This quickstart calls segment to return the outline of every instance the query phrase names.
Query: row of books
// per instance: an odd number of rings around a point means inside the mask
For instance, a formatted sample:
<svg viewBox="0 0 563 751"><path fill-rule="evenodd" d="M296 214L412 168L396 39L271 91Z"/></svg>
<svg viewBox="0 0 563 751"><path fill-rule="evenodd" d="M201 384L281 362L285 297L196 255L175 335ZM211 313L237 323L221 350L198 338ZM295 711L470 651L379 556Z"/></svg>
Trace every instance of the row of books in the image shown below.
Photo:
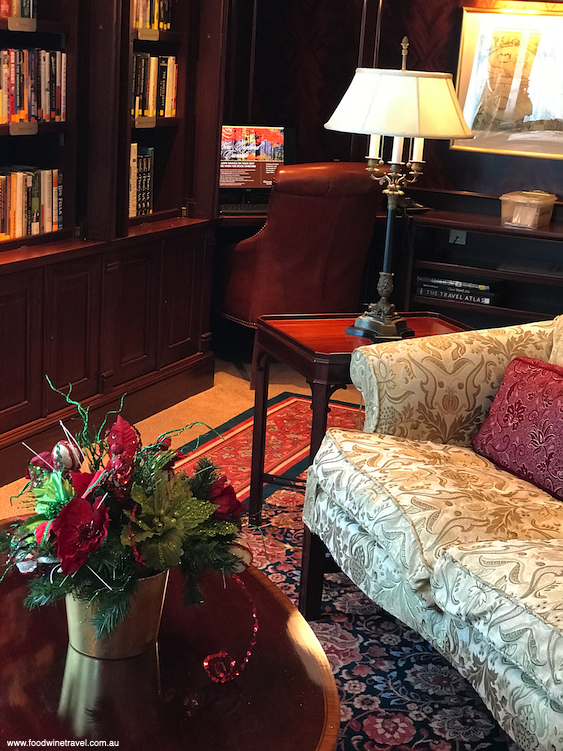
<svg viewBox="0 0 563 751"><path fill-rule="evenodd" d="M36 235L43 233L56 231L63 228L63 185L62 172L57 169L41 169L30 167L0 168L0 240Z"/></svg>
<svg viewBox="0 0 563 751"><path fill-rule="evenodd" d="M146 28L162 30L169 30L171 27L170 19L171 13L172 0L133 0L132 17L132 24L133 28L141 29Z"/></svg>
<svg viewBox="0 0 563 751"><path fill-rule="evenodd" d="M502 300L505 293L505 286L503 281L483 281L457 280L431 277L418 274L415 279L415 293L420 296L439 299L488 305L498 305Z"/></svg>
<svg viewBox="0 0 563 751"><path fill-rule="evenodd" d="M136 143L131 143L130 170L129 193L129 216L131 217L147 215L153 213L154 175L154 147L142 147Z"/></svg>
<svg viewBox="0 0 563 751"><path fill-rule="evenodd" d="M0 0L0 18L16 17L25 18L37 18L37 0Z"/></svg>
<svg viewBox="0 0 563 751"><path fill-rule="evenodd" d="M52 51L34 48L18 49L0 49L0 85L1 89L0 104L0 124L15 122L48 121L62 122L66 120L66 52Z"/></svg>
<svg viewBox="0 0 563 751"><path fill-rule="evenodd" d="M177 67L175 56L152 56L147 53L135 53L133 59L132 95L131 110L133 117L174 117L176 113Z"/></svg>

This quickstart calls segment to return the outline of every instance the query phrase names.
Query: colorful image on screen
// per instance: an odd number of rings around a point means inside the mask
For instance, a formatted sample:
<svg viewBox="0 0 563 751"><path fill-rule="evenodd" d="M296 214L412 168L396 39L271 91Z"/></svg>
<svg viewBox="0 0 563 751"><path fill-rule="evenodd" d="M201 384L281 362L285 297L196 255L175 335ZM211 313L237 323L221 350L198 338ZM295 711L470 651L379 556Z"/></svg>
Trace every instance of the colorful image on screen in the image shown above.
<svg viewBox="0 0 563 751"><path fill-rule="evenodd" d="M274 174L278 165L284 162L284 127L250 126L223 126L221 143L220 180L220 188L256 188L271 187Z"/></svg>

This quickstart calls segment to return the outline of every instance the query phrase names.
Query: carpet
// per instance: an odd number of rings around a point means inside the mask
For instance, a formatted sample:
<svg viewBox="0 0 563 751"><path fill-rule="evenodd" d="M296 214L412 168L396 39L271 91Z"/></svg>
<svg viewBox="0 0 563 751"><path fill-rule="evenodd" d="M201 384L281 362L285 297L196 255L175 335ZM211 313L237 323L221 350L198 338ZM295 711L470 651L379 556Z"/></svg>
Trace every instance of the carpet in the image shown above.
<svg viewBox="0 0 563 751"><path fill-rule="evenodd" d="M447 661L416 633L376 606L343 574L327 574L325 580L322 617L311 624L331 664L339 692L341 711L341 724L337 751L518 751L517 747L499 727L474 690ZM243 534L253 552L255 565L267 574L295 605L298 599L302 536L301 508L303 496L293 491L273 489L265 501L261 528L249 527L243 519ZM297 476L306 469L310 420L310 399L283 393L270 404L268 415L266 462L267 472L285 470L289 476ZM252 414L251 410L188 446L194 451L186 462L192 462L205 453L213 458L235 485L239 499L244 500L248 494L252 432ZM352 428L358 425L358 406L331 402L329 424Z"/></svg>

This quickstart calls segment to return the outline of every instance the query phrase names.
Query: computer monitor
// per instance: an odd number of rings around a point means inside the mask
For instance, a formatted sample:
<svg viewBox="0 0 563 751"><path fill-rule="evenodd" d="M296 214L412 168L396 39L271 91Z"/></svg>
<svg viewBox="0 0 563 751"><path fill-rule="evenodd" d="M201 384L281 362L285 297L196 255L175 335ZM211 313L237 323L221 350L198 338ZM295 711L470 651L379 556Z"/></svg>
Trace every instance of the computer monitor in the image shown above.
<svg viewBox="0 0 563 751"><path fill-rule="evenodd" d="M284 127L278 126L240 126L222 125L220 168L220 189L262 189L271 187L274 174L278 165L285 163L285 146Z"/></svg>

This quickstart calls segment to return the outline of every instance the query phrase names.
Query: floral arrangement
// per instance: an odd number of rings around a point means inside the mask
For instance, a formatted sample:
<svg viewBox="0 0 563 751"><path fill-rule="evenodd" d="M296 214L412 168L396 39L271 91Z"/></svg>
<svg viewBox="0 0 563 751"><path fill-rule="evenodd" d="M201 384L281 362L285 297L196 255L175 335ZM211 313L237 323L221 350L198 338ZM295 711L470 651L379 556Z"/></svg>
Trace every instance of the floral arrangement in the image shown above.
<svg viewBox="0 0 563 751"><path fill-rule="evenodd" d="M241 561L248 562L246 549L236 542L243 505L237 499L233 488L208 459L201 459L192 473L174 469L174 463L184 454L171 448L171 437L192 426L161 434L153 445L143 446L138 431L119 415L107 430L108 414L101 428L91 437L87 409L72 401L69 394L66 401L76 405L82 418L83 430L73 437L63 425L65 436L51 451L35 455L28 465L26 486L19 495L34 506L35 514L15 522L0 542L0 548L8 552L8 565L29 576L29 592L24 604L31 608L46 605L69 594L89 603L97 637L111 632L124 618L140 578L178 567L183 575L185 604L202 601L197 582L203 570L218 570L229 575L241 569Z"/></svg>

